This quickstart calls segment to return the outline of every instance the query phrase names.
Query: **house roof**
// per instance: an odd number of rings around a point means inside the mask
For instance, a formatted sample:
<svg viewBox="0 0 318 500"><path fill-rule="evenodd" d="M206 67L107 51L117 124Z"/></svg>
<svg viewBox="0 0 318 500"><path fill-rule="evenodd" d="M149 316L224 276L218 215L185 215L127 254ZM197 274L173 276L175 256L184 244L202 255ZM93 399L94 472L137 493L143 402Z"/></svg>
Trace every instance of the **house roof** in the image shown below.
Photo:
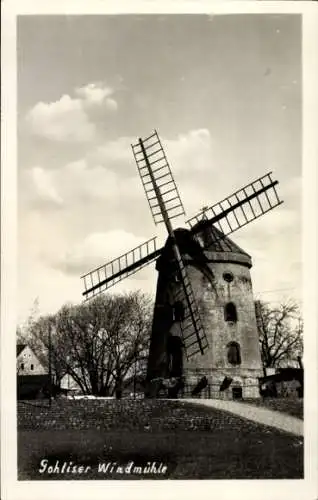
<svg viewBox="0 0 318 500"><path fill-rule="evenodd" d="M16 349L16 356L19 356L20 354L24 349L27 345L28 344L24 344L21 343L17 344Z"/></svg>
<svg viewBox="0 0 318 500"><path fill-rule="evenodd" d="M33 355L36 359L39 364L44 368L45 368L46 364L45 359L40 359L39 355L37 353L36 355L34 351L28 344L24 344L21 343L17 344L16 349L17 357L21 354L26 347L27 347L31 350Z"/></svg>

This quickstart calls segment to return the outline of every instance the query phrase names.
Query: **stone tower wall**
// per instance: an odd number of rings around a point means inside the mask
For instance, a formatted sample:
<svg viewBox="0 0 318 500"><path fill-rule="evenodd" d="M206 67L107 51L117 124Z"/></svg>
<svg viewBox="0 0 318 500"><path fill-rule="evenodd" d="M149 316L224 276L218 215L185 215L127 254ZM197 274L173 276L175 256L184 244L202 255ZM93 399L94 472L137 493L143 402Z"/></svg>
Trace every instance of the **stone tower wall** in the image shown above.
<svg viewBox="0 0 318 500"><path fill-rule="evenodd" d="M209 267L215 278L209 279L189 263L187 267L188 272L200 311L205 331L208 338L209 348L204 355L199 354L189 360L185 360L184 369L187 383L191 385L195 384L201 376L206 375L209 381L211 397L231 399L233 387L241 387L243 397L259 397L258 377L262 376L262 371L251 278L249 269L251 265L250 259L247 255L230 252L206 252L209 262ZM240 345L241 365L231 365L227 358L227 347L230 342L236 342ZM230 302L234 303L237 311L237 322L232 322L225 321L224 311L225 305ZM228 390L220 392L220 385L226 376L231 377L233 380ZM234 281L228 282L223 278L223 273L231 273Z"/></svg>

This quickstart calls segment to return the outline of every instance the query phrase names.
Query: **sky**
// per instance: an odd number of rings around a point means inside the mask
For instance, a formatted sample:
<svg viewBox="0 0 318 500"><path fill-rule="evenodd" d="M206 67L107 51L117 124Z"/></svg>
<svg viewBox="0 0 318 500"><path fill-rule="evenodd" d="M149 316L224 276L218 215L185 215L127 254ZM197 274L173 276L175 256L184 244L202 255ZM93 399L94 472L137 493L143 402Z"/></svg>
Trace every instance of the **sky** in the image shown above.
<svg viewBox="0 0 318 500"><path fill-rule="evenodd" d="M253 257L252 278L255 297L271 302L280 302L291 298L301 303L301 195L302 191L301 110L302 104L301 21L298 15L148 15L50 16L20 16L18 25L18 321L24 322L37 299L39 312L44 314L57 311L65 302L79 303L82 299L81 275L156 235L160 243L164 242L165 228L154 225L134 161L130 145L138 138L150 135L154 129L158 131L173 172L188 218L271 170L280 183L277 191L284 203L233 235L233 240ZM114 292L138 289L154 294L157 276L153 264L112 288ZM185 225L182 217L174 222L176 227Z"/></svg>

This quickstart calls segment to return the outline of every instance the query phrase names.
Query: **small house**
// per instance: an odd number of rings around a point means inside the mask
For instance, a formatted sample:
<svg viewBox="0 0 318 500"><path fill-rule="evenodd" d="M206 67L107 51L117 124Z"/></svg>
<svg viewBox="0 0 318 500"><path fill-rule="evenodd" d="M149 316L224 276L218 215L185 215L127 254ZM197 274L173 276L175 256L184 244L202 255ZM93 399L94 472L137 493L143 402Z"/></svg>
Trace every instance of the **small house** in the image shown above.
<svg viewBox="0 0 318 500"><path fill-rule="evenodd" d="M48 372L41 363L38 358L35 354L31 347L26 344L17 344L17 375L44 375Z"/></svg>

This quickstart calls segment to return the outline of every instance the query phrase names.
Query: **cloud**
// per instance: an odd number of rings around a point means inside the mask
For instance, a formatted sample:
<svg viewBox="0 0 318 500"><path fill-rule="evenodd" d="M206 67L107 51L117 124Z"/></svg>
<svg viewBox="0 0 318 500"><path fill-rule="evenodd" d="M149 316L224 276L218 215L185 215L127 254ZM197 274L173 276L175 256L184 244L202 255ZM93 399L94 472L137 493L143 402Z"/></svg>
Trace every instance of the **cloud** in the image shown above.
<svg viewBox="0 0 318 500"><path fill-rule="evenodd" d="M83 269L75 270L72 273L63 271L58 267L48 266L46 262L38 259L34 259L34 255L27 254L24 252L20 252L18 297L19 311L18 320L20 324L28 318L31 310L37 297L39 298L39 309L41 314L51 313L57 311L64 303L72 303L76 304L82 301L83 282L79 279ZM157 275L152 264L137 273L117 284L110 291L115 294L137 290L141 290L146 293L154 294ZM97 262L98 265L105 263L105 256L101 255L102 259Z"/></svg>
<svg viewBox="0 0 318 500"><path fill-rule="evenodd" d="M212 195L212 191L215 186L215 160L213 156L213 140L208 130L203 128L191 130L186 133L178 135L175 139L162 139L162 143L166 154L183 203L187 215L190 216L198 212L203 205L211 205Z"/></svg>
<svg viewBox="0 0 318 500"><path fill-rule="evenodd" d="M20 192L32 202L32 206L22 205L20 222L25 229L18 245L36 260L41 271L61 287L65 279L70 300L81 292L80 275L95 268L128 251L161 231L159 247L166 235L165 227L161 226L154 227L130 146L136 141L135 137L122 136L114 140L104 142L102 146L95 142L89 145L88 151L80 160L66 162L53 169L38 162L35 167L21 172ZM300 237L299 232L301 179L294 177L287 180L282 179L278 189L284 204L233 234L233 239L253 257L254 291L258 291L299 286L301 273L300 263ZM232 168L230 179L219 171L212 138L206 129L191 130L174 138L160 137L188 215L196 214L204 204L210 205L250 181L249 177L242 180L239 172ZM114 292L139 288L152 291L157 277L152 265L116 286ZM81 96L82 101L106 99L107 93L100 95L92 89L86 89L87 97ZM174 222L174 227L185 225L181 217ZM50 301L44 291L39 299ZM67 300L67 294L63 292L60 302ZM225 185L220 186L222 178ZM252 173L252 180L257 176ZM293 290L290 295L297 294Z"/></svg>
<svg viewBox="0 0 318 500"><path fill-rule="evenodd" d="M300 213L301 209L301 205L302 183L302 178L299 176L295 176L286 181L282 182L279 188L281 192L281 198L284 202L284 205L292 208Z"/></svg>
<svg viewBox="0 0 318 500"><path fill-rule="evenodd" d="M27 114L27 122L30 127L33 134L55 141L64 142L70 141L73 142L90 141L94 138L96 131L95 125L90 122L83 108L82 103L79 99L73 99L68 95L63 95L59 101L48 103L41 102L35 105Z"/></svg>
<svg viewBox="0 0 318 500"><path fill-rule="evenodd" d="M81 160L76 162L72 162L56 172L56 179L63 197L73 204L79 202L92 200L97 201L100 199L107 199L110 193L111 197L119 188L119 179L115 172L101 165L95 165L89 168L85 160Z"/></svg>
<svg viewBox="0 0 318 500"><path fill-rule="evenodd" d="M110 110L117 110L118 105L114 98L111 97L114 92L111 88L103 85L103 83L91 83L85 86L75 89L75 93L82 101L84 106L88 106L102 105Z"/></svg>
<svg viewBox="0 0 318 500"><path fill-rule="evenodd" d="M147 240L147 238L138 236L126 231L120 230L116 230L103 233L94 233L90 234L81 242L76 244L68 251L63 255L59 256L54 265L68 274L83 274L129 251Z"/></svg>
<svg viewBox="0 0 318 500"><path fill-rule="evenodd" d="M79 160L67 163L57 168L46 171L43 165L31 168L24 178L29 177L27 188L30 192L29 198L33 202L37 198L39 203L50 200L53 208L62 204L75 207L78 203L89 202L97 203L103 201L106 205L115 200L125 201L124 211L129 204L138 201L142 204L144 200L144 193L130 145L137 139L130 137L121 137L115 140L109 141L102 145L92 147L85 157ZM163 140L163 145L171 165L172 173L177 172L177 177L176 181L181 180L181 191L189 192L188 199L193 203L195 199L198 206L200 202L200 187L203 188L204 182L194 191L193 187L198 175L197 165L202 172L210 167L206 157L210 154L211 143L209 133L203 130L194 130L173 140ZM94 93L96 89L91 90L86 88L85 92Z"/></svg>
<svg viewBox="0 0 318 500"><path fill-rule="evenodd" d="M29 171L20 173L20 190L19 194L20 202L24 207L29 206L38 209L52 210L53 209L61 209L63 206L63 199L59 192L54 175L51 171L48 171L39 166L35 166Z"/></svg>
<svg viewBox="0 0 318 500"><path fill-rule="evenodd" d="M203 171L211 168L212 144L212 140L208 130L204 129L192 130L184 134L179 135L174 139L168 139L164 137L160 137L161 142L171 168L172 174L177 173L191 176L198 171ZM120 137L115 140L109 141L98 147L89 155L88 159L111 167L111 164L118 171L125 171L127 175L133 175L137 172L137 168L133 158L131 144L136 144L137 137Z"/></svg>
<svg viewBox="0 0 318 500"><path fill-rule="evenodd" d="M133 161L133 156L131 146L136 140L136 138L130 137L120 137L115 140L108 141L104 144L98 147L89 154L88 159L92 162L98 162L105 165L109 166L113 165L118 172L118 164L120 163L124 169L125 167L130 169L130 173L135 173L132 167Z"/></svg>
<svg viewBox="0 0 318 500"><path fill-rule="evenodd" d="M172 167L173 171L182 171L188 173L189 169L196 171L194 172L210 169L212 158L212 139L208 129L196 129L180 135L175 140L164 140L164 148L166 151Z"/></svg>
<svg viewBox="0 0 318 500"><path fill-rule="evenodd" d="M252 271L254 291L264 300L283 300L282 290L286 288L286 297L300 298L301 290L301 274L302 270L301 259L301 224L299 206L299 179L293 178L284 187L284 204L275 208L267 214L234 233L233 238L238 244L252 256L253 266ZM263 296L260 292L267 291Z"/></svg>
<svg viewBox="0 0 318 500"><path fill-rule="evenodd" d="M48 103L43 101L38 103L26 114L26 122L33 134L53 141L62 142L91 142L96 136L97 132L97 128L94 122L94 113L98 113L113 112L117 110L117 102L112 96L115 91L101 83L91 83L85 86L75 89L75 97L65 94L57 101Z"/></svg>
<svg viewBox="0 0 318 500"><path fill-rule="evenodd" d="M35 187L40 197L45 200L51 201L58 205L62 205L62 199L57 192L55 187L52 181L51 174L47 172L40 167L36 167L32 170L32 174Z"/></svg>
<svg viewBox="0 0 318 500"><path fill-rule="evenodd" d="M122 204L123 212L127 211L129 205L138 201L142 202L144 196L140 180L136 172L134 176L125 178L114 171L101 165L89 166L85 160L81 160L67 164L61 168L47 171L40 167L34 167L21 175L20 187L21 193L20 198L26 207L41 208L59 209L63 206L81 214L83 206L88 211L87 203L97 208L101 202L106 210L111 208L114 202Z"/></svg>
<svg viewBox="0 0 318 500"><path fill-rule="evenodd" d="M271 283L275 280L283 286L285 281L292 282L296 282L300 280L300 266L298 265L301 261L301 214L299 209L300 193L299 189L300 183L300 179L295 177L291 179L284 185L282 190L284 194L284 203L276 207L268 213L234 233L233 238L237 243L251 255L254 263L257 267L257 283L258 289L266 289L272 287Z"/></svg>

